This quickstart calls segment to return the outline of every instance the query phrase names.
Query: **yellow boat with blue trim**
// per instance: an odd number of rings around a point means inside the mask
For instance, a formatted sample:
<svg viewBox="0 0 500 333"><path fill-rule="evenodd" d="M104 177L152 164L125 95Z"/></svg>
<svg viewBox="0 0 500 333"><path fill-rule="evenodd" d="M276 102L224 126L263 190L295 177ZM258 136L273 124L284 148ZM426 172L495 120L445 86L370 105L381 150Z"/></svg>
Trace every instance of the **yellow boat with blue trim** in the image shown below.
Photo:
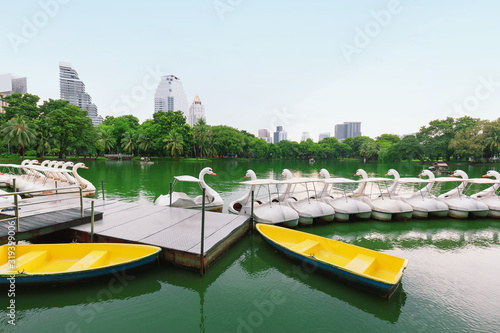
<svg viewBox="0 0 500 333"><path fill-rule="evenodd" d="M408 260L398 257L323 237L299 231L272 225L257 224L256 228L266 242L293 259L298 260L332 275L355 286L385 298L389 298L397 289L401 281L404 270L407 266Z"/></svg>
<svg viewBox="0 0 500 333"><path fill-rule="evenodd" d="M135 268L153 262L162 248L153 246L136 244L96 243L81 244L76 242L69 244L39 244L5 245L0 246L0 284L9 284L13 282L21 284L58 283L63 283L78 280L92 278L115 273L122 270Z"/></svg>

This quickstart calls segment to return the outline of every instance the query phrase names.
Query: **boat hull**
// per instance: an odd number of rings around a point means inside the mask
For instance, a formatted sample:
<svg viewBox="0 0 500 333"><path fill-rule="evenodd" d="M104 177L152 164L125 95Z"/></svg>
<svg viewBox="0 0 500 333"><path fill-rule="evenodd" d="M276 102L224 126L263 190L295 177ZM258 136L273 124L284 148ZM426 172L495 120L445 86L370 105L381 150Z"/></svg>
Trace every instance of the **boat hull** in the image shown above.
<svg viewBox="0 0 500 333"><path fill-rule="evenodd" d="M297 253L282 245L276 242L260 230L262 229L258 226L257 230L260 232L266 242L273 247L287 256L292 259L306 264L309 272L315 268L344 282L351 284L356 287L385 298L389 298L398 288L400 284L400 279L394 283L388 283L368 278L355 273L349 270L318 259L313 255L308 255ZM406 259L402 266L403 270L406 266Z"/></svg>
<svg viewBox="0 0 500 333"><path fill-rule="evenodd" d="M0 261L0 285L10 284L13 276L16 284L34 285L43 284L61 284L90 279L116 274L121 271L134 269L151 263L155 261L161 248L143 245L123 244L74 244L57 244L60 248L59 253L47 251L47 258L45 262L41 259L36 257L31 260L39 260L38 266L27 266L24 268L18 267L22 272L16 271L12 272L6 271L7 265L6 260ZM82 265L76 269L67 268L67 270L53 271L47 268L54 264L47 259L68 252L69 256L72 252L70 246L76 246L88 248L88 251L108 249L111 251L120 251L120 246L149 248L146 253L142 253L136 258L131 258L120 263L106 265L99 267L84 268L84 264L78 264L82 261L85 261L85 257L76 259L72 258L67 259L61 258L61 262L70 261L81 259L73 265ZM48 248L54 244L36 244L37 250L33 252L43 252L44 245ZM8 245L3 245L1 251L3 252ZM32 246L30 245L16 245L16 249L20 246ZM112 250L108 245L113 246Z"/></svg>

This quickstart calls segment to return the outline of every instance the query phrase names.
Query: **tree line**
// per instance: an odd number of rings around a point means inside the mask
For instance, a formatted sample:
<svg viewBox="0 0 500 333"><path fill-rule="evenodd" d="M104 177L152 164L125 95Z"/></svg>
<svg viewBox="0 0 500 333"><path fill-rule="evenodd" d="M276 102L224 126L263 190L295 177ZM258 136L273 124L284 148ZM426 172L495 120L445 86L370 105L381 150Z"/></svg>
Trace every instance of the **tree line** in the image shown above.
<svg viewBox="0 0 500 333"><path fill-rule="evenodd" d="M223 125L210 126L202 119L192 127L188 125L181 111L159 111L142 123L132 115L114 117L108 115L100 126L93 126L86 112L66 101L50 99L39 104L39 97L35 95L14 93L0 98L9 104L4 107L6 113L0 113L0 154L4 156L13 151L24 157L24 154L40 156L52 154L62 158L67 155L86 156L97 156L110 153L116 153L163 157L186 157L199 158L216 157L327 159L361 158L365 160L399 161L404 160L471 160L478 161L491 158L499 153L500 145L500 119L491 121L468 117L452 118L431 121L414 135L409 135L402 138L392 134L382 134L374 139L366 136L347 138L341 142L331 136L316 143L310 139L301 142L283 141L273 144L265 141L248 132Z"/></svg>

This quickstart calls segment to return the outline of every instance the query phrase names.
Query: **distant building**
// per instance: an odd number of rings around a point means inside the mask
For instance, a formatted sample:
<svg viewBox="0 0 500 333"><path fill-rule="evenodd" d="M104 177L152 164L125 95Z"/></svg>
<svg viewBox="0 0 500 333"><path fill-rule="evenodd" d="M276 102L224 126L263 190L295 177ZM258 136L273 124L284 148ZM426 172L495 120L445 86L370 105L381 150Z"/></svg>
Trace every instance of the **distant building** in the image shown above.
<svg viewBox="0 0 500 333"><path fill-rule="evenodd" d="M412 136L416 137L417 135L416 131L415 133L414 133L399 135L400 139L402 139L407 136Z"/></svg>
<svg viewBox="0 0 500 333"><path fill-rule="evenodd" d="M203 119L206 121L204 106L202 105L201 101L198 96L197 94L192 104L189 109L188 120L189 125L192 127L200 120L198 119Z"/></svg>
<svg viewBox="0 0 500 333"><path fill-rule="evenodd" d="M60 99L67 101L71 104L77 106L82 110L87 111L87 115L91 120L93 125L96 126L102 123L103 119L98 113L98 108L92 101L91 96L86 92L84 83L79 78L77 71L73 68L71 64L60 61L59 65L60 95Z"/></svg>
<svg viewBox="0 0 500 333"><path fill-rule="evenodd" d="M354 138L360 136L361 136L361 122L344 122L343 124L339 124L335 125L335 136L339 141L343 141L345 138L350 137Z"/></svg>
<svg viewBox="0 0 500 333"><path fill-rule="evenodd" d="M274 131L273 142L273 143L277 143L284 140L287 140L287 133L284 131L282 126L277 126L276 131L275 133Z"/></svg>
<svg viewBox="0 0 500 333"><path fill-rule="evenodd" d="M324 132L326 133L321 133L320 132L319 137L318 141L320 141L331 136L330 132Z"/></svg>
<svg viewBox="0 0 500 333"><path fill-rule="evenodd" d="M309 132L302 132L301 141L305 141L310 138Z"/></svg>
<svg viewBox="0 0 500 333"><path fill-rule="evenodd" d="M4 74L0 76L0 95L7 96L16 93L27 94L27 77L18 78L14 78L11 74ZM0 100L0 113L5 113L3 107L9 104Z"/></svg>
<svg viewBox="0 0 500 333"><path fill-rule="evenodd" d="M258 138L264 139L267 143L272 143L271 134L271 132L267 129L259 129L258 132Z"/></svg>
<svg viewBox="0 0 500 333"><path fill-rule="evenodd" d="M185 117L189 119L188 110L188 104L185 92L181 80L177 77L173 75L164 75L161 79L155 94L155 101L154 110L155 112L162 111L182 111Z"/></svg>

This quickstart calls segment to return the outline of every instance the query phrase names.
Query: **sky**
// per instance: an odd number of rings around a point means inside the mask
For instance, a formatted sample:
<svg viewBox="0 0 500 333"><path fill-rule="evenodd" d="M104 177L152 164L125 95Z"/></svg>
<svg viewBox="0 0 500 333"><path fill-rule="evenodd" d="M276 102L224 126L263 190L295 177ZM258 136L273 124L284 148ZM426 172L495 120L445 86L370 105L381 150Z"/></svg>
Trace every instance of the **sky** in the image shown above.
<svg viewBox="0 0 500 333"><path fill-rule="evenodd" d="M500 117L500 2L492 0L463 1L459 0L413 0L304 1L216 0L166 1L25 0L2 6L0 25L0 73L28 78L28 91L44 100L59 98L59 61L69 62L75 68L102 116L134 115L142 122L153 117L155 91L161 76L171 74L181 78L190 105L197 93L204 105L208 124L230 126L256 134L259 129L266 128L272 131L279 125L283 126L291 140L299 141L304 131L316 142L320 133L330 132L333 137L335 124L351 121L361 122L361 133L374 138L384 133L400 135L414 133L434 119L465 116L493 120Z"/></svg>

